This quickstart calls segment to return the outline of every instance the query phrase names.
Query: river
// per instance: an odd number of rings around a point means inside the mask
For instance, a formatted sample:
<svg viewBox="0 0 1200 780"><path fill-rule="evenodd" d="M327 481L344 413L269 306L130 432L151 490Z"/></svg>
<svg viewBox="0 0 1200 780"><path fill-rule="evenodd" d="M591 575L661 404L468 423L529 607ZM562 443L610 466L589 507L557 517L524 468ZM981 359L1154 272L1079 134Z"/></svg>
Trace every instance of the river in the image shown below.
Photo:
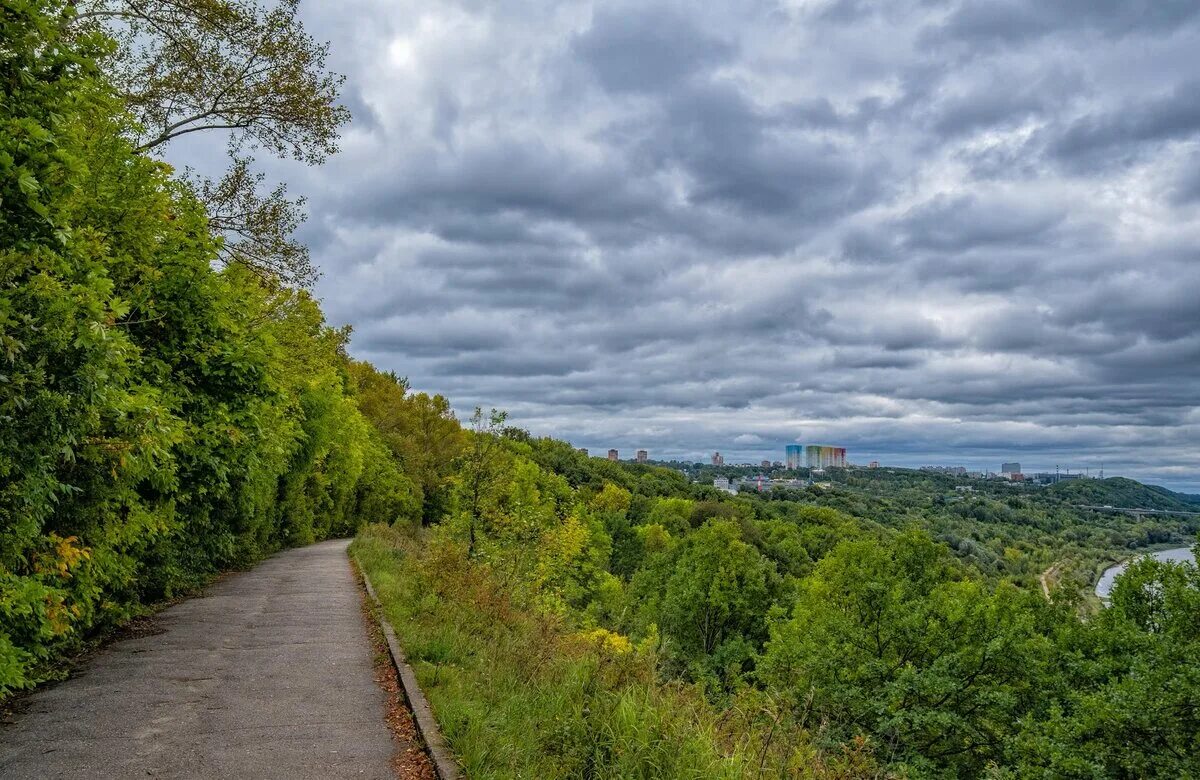
<svg viewBox="0 0 1200 780"><path fill-rule="evenodd" d="M1123 572L1128 565L1128 561L1112 566L1104 571L1096 586L1096 594L1102 599L1107 601L1115 582L1117 576ZM1190 547L1182 547L1158 551L1150 554L1158 560L1179 562L1195 560Z"/></svg>

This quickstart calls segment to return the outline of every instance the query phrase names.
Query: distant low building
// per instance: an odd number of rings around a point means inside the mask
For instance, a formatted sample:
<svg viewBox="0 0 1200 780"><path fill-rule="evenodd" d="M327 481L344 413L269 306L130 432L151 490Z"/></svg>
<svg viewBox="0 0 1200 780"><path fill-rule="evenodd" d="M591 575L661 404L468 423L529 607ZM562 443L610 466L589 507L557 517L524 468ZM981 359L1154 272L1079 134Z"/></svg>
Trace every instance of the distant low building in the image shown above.
<svg viewBox="0 0 1200 780"><path fill-rule="evenodd" d="M934 473L962 476L967 474L967 469L962 466L922 466L919 470Z"/></svg>
<svg viewBox="0 0 1200 780"><path fill-rule="evenodd" d="M771 469L771 462L768 460L762 460L759 466L763 469Z"/></svg>
<svg viewBox="0 0 1200 780"><path fill-rule="evenodd" d="M646 463L648 460L648 454L647 450L643 449L639 449L636 453L636 461L639 463Z"/></svg>
<svg viewBox="0 0 1200 780"><path fill-rule="evenodd" d="M718 477L713 479L713 487L724 492L732 494L736 494L737 492L736 488L732 487L729 478L723 477Z"/></svg>
<svg viewBox="0 0 1200 780"><path fill-rule="evenodd" d="M588 448L580 448L579 447L578 452L585 456L589 456L589 452Z"/></svg>
<svg viewBox="0 0 1200 780"><path fill-rule="evenodd" d="M1081 479L1085 478L1085 474L1066 472L1039 472L1025 475L1025 481L1036 483L1040 485L1050 485L1062 481Z"/></svg>
<svg viewBox="0 0 1200 780"><path fill-rule="evenodd" d="M880 465L878 461L873 460L869 462L868 467L868 468L873 469L877 469Z"/></svg>
<svg viewBox="0 0 1200 780"><path fill-rule="evenodd" d="M739 478L735 481L730 482L734 485L739 489L753 489L761 492L769 488L774 484L771 479L762 475L751 477L747 477Z"/></svg>
<svg viewBox="0 0 1200 780"><path fill-rule="evenodd" d="M611 461L615 461L619 460L619 454L617 449L608 449L607 459Z"/></svg>

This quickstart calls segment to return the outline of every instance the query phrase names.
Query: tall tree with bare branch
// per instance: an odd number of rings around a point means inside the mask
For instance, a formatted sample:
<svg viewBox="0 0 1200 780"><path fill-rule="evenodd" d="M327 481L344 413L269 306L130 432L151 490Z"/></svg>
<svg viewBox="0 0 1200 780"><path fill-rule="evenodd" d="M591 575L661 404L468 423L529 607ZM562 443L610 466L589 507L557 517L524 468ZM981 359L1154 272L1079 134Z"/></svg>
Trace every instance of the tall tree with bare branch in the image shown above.
<svg viewBox="0 0 1200 780"><path fill-rule="evenodd" d="M156 154L198 132L219 132L227 135L231 163L224 175L215 180L187 174L208 209L211 227L225 236L222 260L247 266L268 280L305 286L317 277L306 248L292 236L304 216L303 199L289 199L285 187L265 188L263 175L254 171L252 153L256 150L317 165L338 149L338 131L351 115L337 100L344 78L327 70L328 44L315 42L298 18L298 0L282 0L267 7L253 0L81 0L71 26L80 31L101 27L118 42L113 55L105 64L140 128L135 141L140 151Z"/></svg>

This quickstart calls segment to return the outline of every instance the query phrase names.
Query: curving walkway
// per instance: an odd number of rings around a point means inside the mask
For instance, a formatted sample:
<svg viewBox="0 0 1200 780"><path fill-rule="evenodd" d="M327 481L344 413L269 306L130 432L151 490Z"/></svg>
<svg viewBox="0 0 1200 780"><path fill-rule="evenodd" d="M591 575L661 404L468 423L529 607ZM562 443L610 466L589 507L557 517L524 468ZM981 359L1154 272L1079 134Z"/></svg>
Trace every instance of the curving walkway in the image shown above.
<svg viewBox="0 0 1200 780"><path fill-rule="evenodd" d="M24 778L395 778L389 762L398 747L385 721L385 696L374 680L373 658L360 608L360 597L347 560L346 541L330 541L277 554L252 570L223 579L200 596L164 610L156 619L163 633L115 642L94 657L70 680L34 693L22 702L13 723L0 727L0 778Z"/></svg>

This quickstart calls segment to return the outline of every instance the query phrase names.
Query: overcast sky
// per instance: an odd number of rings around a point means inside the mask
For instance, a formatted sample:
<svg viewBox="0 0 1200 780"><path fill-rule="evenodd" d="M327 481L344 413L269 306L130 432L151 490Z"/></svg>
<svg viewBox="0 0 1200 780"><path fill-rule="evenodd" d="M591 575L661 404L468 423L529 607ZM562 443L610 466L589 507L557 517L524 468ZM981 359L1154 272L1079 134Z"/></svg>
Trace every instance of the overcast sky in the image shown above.
<svg viewBox="0 0 1200 780"><path fill-rule="evenodd" d="M303 12L312 33L331 42L333 67L347 76L344 99L355 115L339 155L318 171L285 170L293 191L308 195L311 216L303 234L324 274L318 288L332 322L354 325L353 353L409 377L415 389L445 393L464 415L476 404L506 408L517 425L597 450L647 448L653 457L779 459L790 442L846 445L850 461L990 467L1018 459L1027 471L1093 467L1200 493L1200 4L1192 0L965 0L634 3L355 0L309 2Z"/></svg>

